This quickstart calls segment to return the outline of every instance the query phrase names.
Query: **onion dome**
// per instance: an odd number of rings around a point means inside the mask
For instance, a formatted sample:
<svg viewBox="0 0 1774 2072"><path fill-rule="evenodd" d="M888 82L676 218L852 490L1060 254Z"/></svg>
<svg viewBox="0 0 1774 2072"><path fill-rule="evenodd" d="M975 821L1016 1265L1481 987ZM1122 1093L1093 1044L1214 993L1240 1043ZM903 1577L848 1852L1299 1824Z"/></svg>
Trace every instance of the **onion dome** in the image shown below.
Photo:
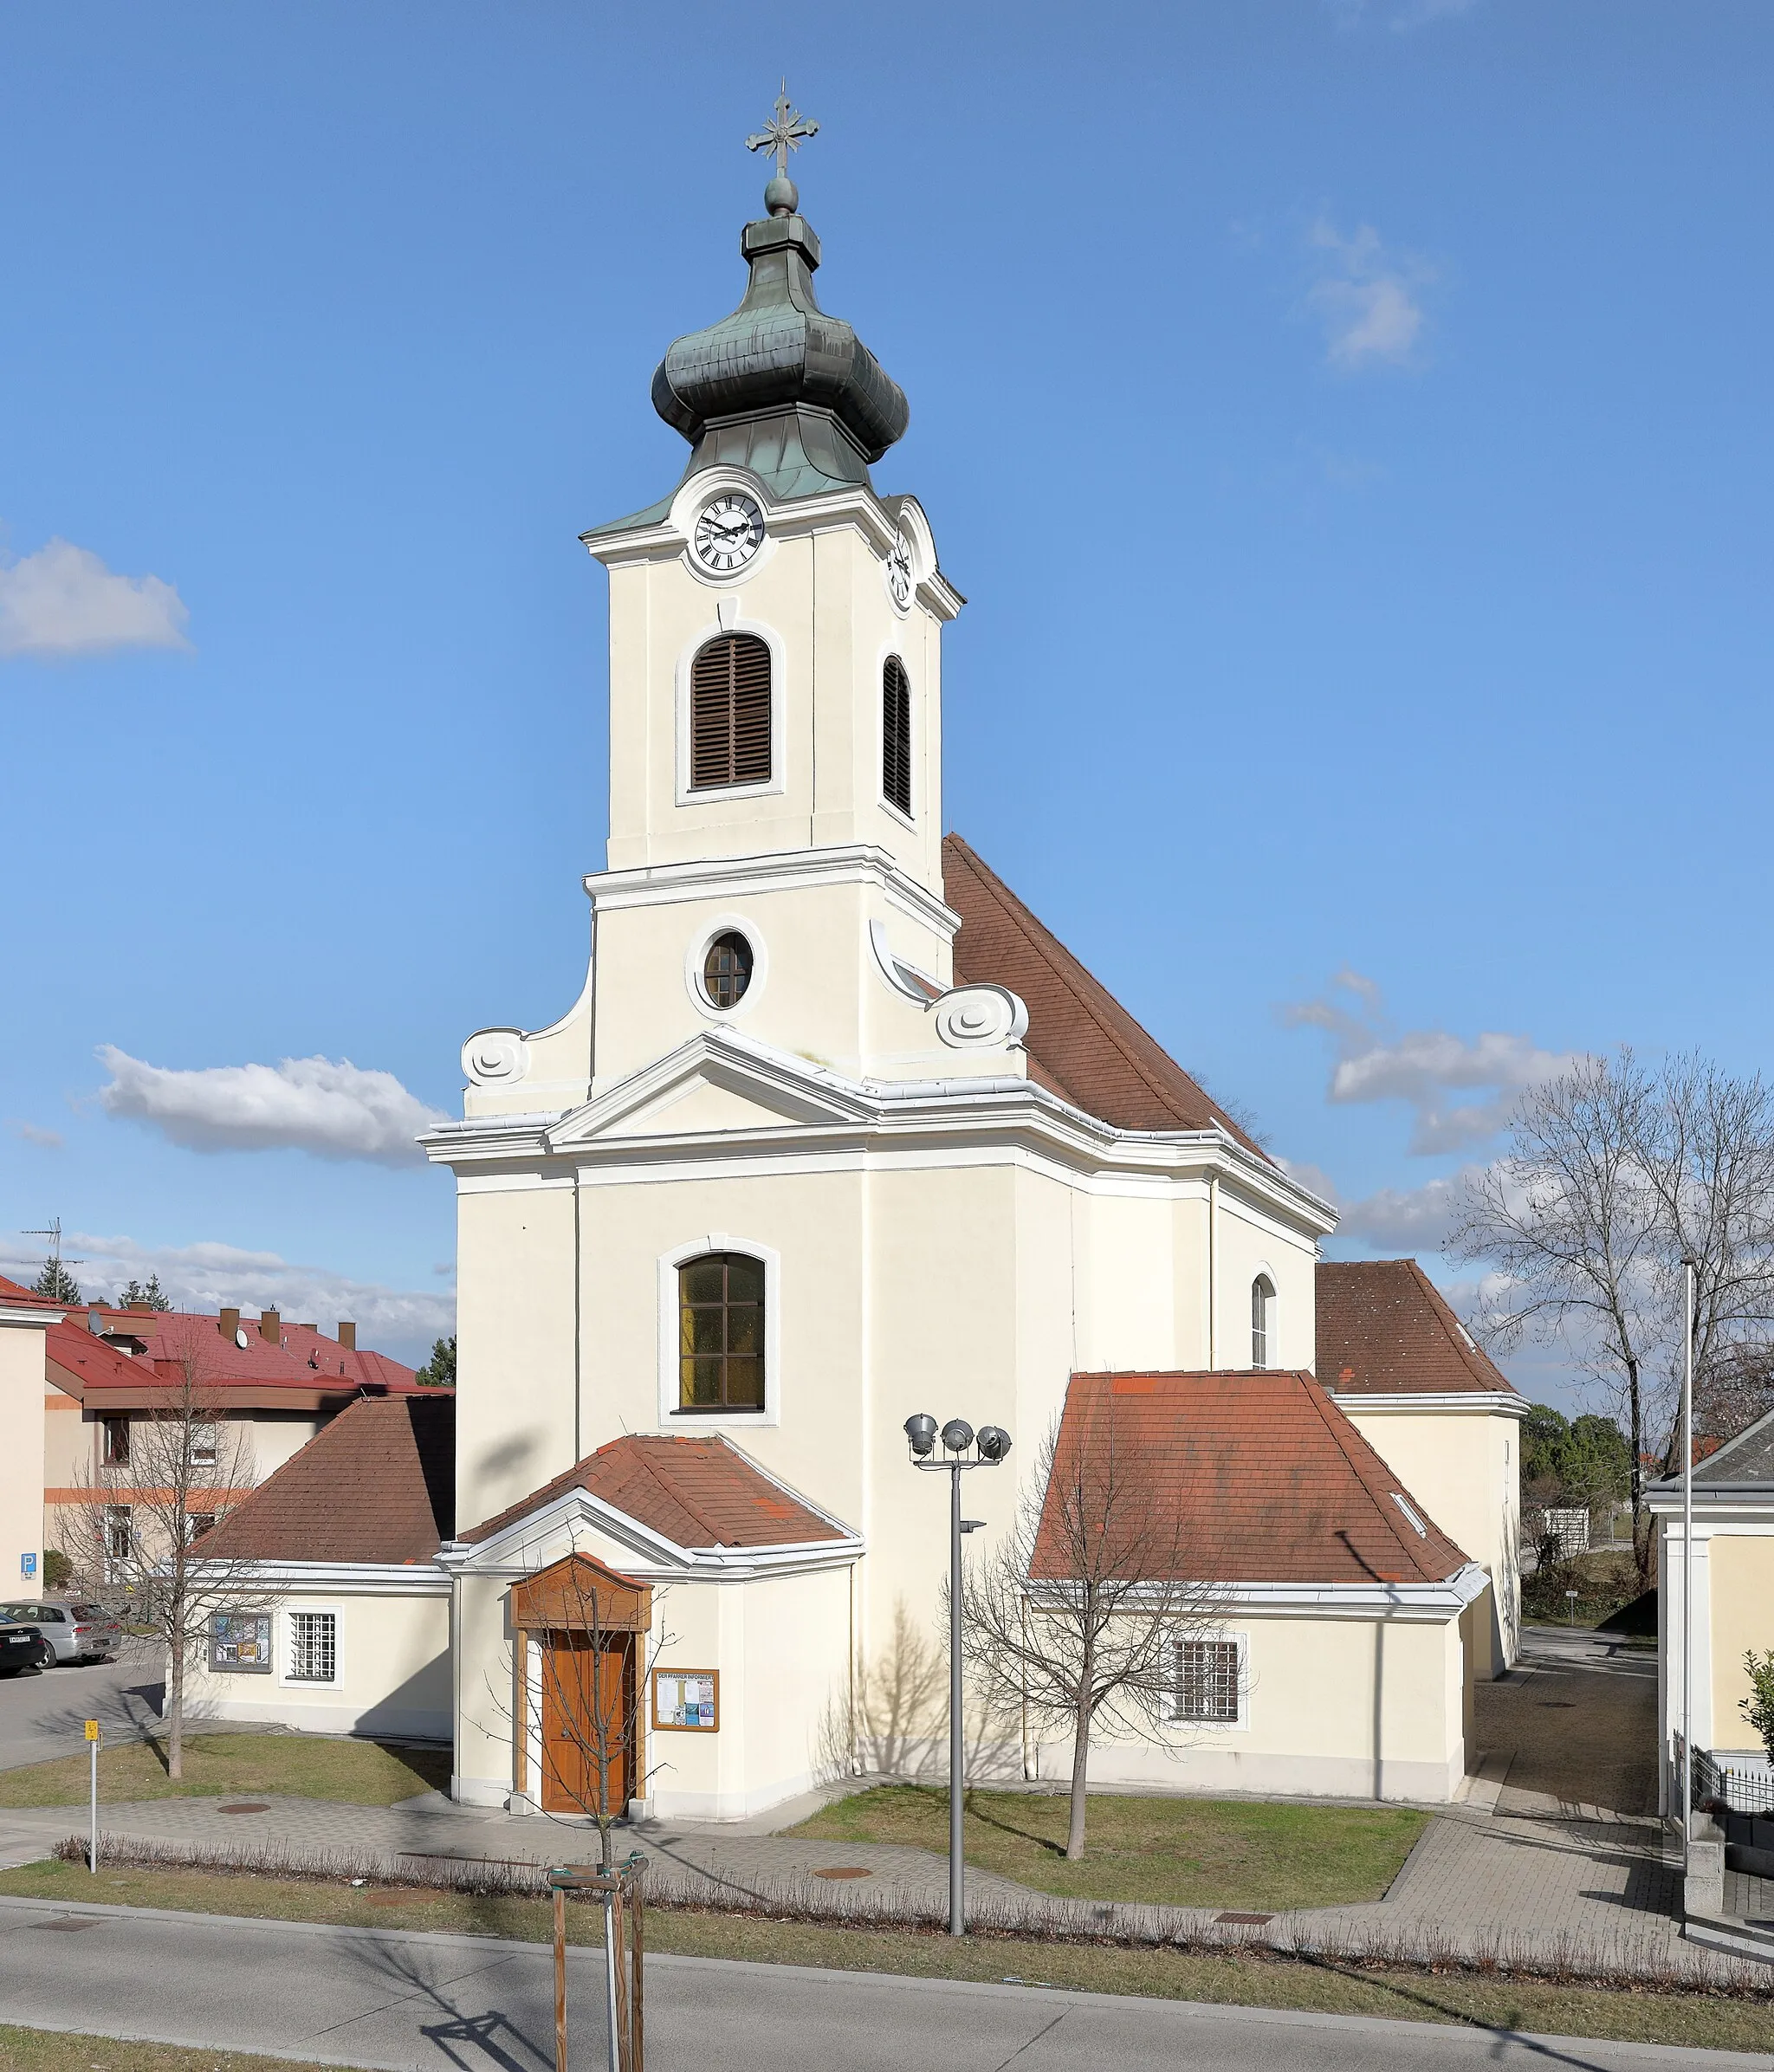
<svg viewBox="0 0 1774 2072"><path fill-rule="evenodd" d="M765 191L773 215L744 226L741 248L751 273L743 300L731 316L674 342L652 379L651 398L659 415L693 444L687 476L719 463L744 467L759 475L778 497L800 497L845 484L869 484L868 467L903 435L910 420L907 399L849 324L820 310L811 278L819 262L819 240L797 210L794 183L779 174Z"/></svg>

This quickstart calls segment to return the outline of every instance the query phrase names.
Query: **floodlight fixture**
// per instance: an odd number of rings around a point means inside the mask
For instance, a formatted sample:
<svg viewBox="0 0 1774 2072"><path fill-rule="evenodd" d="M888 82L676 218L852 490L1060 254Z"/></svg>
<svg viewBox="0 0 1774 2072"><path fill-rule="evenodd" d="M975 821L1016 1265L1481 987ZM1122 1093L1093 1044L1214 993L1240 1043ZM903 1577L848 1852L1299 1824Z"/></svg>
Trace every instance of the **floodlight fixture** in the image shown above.
<svg viewBox="0 0 1774 2072"><path fill-rule="evenodd" d="M1011 1448L1012 1443L1009 1434L1000 1428L989 1425L981 1428L977 1434L977 1448L981 1458L994 1465L1001 1462Z"/></svg>
<svg viewBox="0 0 1774 2072"><path fill-rule="evenodd" d="M918 1414L907 1419L903 1429L913 1454L920 1459L927 1456L934 1450L937 1431L935 1420L927 1415Z"/></svg>
<svg viewBox="0 0 1774 2072"><path fill-rule="evenodd" d="M943 1447L950 1453L958 1454L963 1453L973 1444L974 1437L974 1428L965 1420L957 1418L946 1423L941 1431Z"/></svg>

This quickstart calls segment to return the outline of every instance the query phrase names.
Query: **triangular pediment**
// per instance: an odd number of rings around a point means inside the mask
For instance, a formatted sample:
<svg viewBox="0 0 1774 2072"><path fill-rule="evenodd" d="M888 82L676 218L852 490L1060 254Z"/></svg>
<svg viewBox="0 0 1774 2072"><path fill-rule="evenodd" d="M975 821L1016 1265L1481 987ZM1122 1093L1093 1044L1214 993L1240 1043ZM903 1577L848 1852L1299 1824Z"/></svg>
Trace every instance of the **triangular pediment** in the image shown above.
<svg viewBox="0 0 1774 2072"><path fill-rule="evenodd" d="M864 1121L870 1110L859 1091L807 1062L722 1032L699 1036L564 1117L548 1133L551 1147L624 1138L749 1133L787 1127L828 1127Z"/></svg>

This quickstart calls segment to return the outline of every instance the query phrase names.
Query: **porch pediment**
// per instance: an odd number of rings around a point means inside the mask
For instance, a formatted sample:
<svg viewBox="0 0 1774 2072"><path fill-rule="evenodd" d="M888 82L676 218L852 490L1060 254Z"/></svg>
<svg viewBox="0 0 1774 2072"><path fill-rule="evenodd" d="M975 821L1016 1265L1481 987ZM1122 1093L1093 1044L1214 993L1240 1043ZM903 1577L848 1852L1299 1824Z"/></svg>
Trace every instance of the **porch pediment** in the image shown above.
<svg viewBox="0 0 1774 2072"><path fill-rule="evenodd" d="M609 1634L647 1632L651 1625L651 1589L584 1553L574 1551L514 1585L509 1595L512 1625L521 1631L579 1631Z"/></svg>
<svg viewBox="0 0 1774 2072"><path fill-rule="evenodd" d="M547 1134L550 1150L599 1142L662 1135L699 1135L787 1127L846 1125L867 1121L870 1106L846 1083L818 1066L722 1030L699 1035L562 1117Z"/></svg>

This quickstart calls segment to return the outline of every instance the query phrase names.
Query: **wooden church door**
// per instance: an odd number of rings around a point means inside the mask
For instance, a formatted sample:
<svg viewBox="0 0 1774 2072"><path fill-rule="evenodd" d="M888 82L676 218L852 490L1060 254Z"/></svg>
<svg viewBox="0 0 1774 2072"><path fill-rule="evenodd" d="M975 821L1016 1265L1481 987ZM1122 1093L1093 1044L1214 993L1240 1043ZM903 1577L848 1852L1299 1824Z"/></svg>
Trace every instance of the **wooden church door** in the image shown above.
<svg viewBox="0 0 1774 2072"><path fill-rule="evenodd" d="M634 1791L634 1742L640 1727L634 1684L634 1639L577 1631L552 1631L545 1636L542 1667L542 1808L550 1813L623 1815ZM601 1765L605 1796L599 1797Z"/></svg>

